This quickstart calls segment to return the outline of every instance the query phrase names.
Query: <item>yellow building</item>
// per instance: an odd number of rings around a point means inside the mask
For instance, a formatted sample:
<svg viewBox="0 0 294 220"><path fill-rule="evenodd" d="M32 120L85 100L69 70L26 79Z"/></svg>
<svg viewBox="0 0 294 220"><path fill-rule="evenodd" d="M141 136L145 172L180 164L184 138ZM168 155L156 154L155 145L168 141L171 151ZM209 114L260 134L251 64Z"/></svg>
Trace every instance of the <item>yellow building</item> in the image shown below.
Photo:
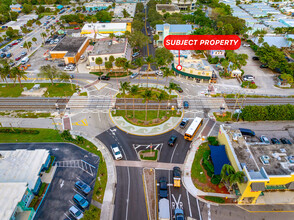
<svg viewBox="0 0 294 220"><path fill-rule="evenodd" d="M236 171L243 171L245 175L244 182L238 185L240 195L238 199L238 204L279 204L277 203L285 204L294 202L294 150L292 145L267 145L260 142L248 143L244 138L239 130L235 130L225 125L221 125L218 135L219 144L225 145L226 152L231 164Z"/></svg>

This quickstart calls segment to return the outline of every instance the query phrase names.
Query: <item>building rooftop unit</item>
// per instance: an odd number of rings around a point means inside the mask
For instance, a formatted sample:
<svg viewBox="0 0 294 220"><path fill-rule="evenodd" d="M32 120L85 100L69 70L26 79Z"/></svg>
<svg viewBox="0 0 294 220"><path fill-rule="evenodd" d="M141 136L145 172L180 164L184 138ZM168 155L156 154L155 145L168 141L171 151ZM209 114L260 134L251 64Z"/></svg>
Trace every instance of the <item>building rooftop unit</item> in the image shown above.
<svg viewBox="0 0 294 220"><path fill-rule="evenodd" d="M39 176L40 169L47 159L50 151L43 149L29 150L17 149L19 150L7 151L0 151L0 182L27 182L30 189L34 188L36 182Z"/></svg>
<svg viewBox="0 0 294 220"><path fill-rule="evenodd" d="M27 189L27 184L26 182L22 182L12 183L8 182L10 183L0 183L0 194L2 199L0 199L0 219L3 220L9 220L14 212L18 204L22 199Z"/></svg>
<svg viewBox="0 0 294 220"><path fill-rule="evenodd" d="M288 175L294 172L294 148L290 145L267 145L260 142L246 142L244 137L239 130L232 129L228 126L224 126L227 133L237 158L239 162L240 167L242 168L246 165L248 171L252 179L260 179L264 178L268 175ZM262 171L265 170L266 172Z"/></svg>
<svg viewBox="0 0 294 220"><path fill-rule="evenodd" d="M60 41L52 50L53 51L67 51L69 55L70 54L74 54L78 52L78 51L87 39L87 37L66 37Z"/></svg>
<svg viewBox="0 0 294 220"><path fill-rule="evenodd" d="M111 40L101 40L97 42L95 44L93 49L89 55L104 55L113 54L124 53L127 47L127 42L128 42L126 38L122 39L121 38L119 43L119 41Z"/></svg>

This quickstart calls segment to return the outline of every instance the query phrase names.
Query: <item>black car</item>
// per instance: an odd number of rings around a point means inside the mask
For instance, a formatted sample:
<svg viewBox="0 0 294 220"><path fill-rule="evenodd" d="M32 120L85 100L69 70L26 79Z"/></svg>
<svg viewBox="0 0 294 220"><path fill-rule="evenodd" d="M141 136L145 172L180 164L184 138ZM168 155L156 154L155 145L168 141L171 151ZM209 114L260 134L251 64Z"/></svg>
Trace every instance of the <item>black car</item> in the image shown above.
<svg viewBox="0 0 294 220"><path fill-rule="evenodd" d="M268 68L268 65L264 64L260 65L260 68Z"/></svg>
<svg viewBox="0 0 294 220"><path fill-rule="evenodd" d="M276 138L272 138L271 140L272 144L281 144L281 142Z"/></svg>
<svg viewBox="0 0 294 220"><path fill-rule="evenodd" d="M167 181L165 177L161 177L159 181L160 188L159 190L159 194L160 198L167 198L168 194L167 185Z"/></svg>
<svg viewBox="0 0 294 220"><path fill-rule="evenodd" d="M255 57L252 57L253 60L259 60L259 57L253 56Z"/></svg>
<svg viewBox="0 0 294 220"><path fill-rule="evenodd" d="M174 146L175 143L177 139L177 136L176 135L172 135L168 141L168 145L170 146Z"/></svg>
<svg viewBox="0 0 294 220"><path fill-rule="evenodd" d="M179 93L183 93L183 89L180 87L178 87L177 90Z"/></svg>
<svg viewBox="0 0 294 220"><path fill-rule="evenodd" d="M64 63L60 63L59 62L58 67L65 67L67 65Z"/></svg>
<svg viewBox="0 0 294 220"><path fill-rule="evenodd" d="M98 80L110 80L110 77L108 76L102 75L104 76L100 76L99 75Z"/></svg>
<svg viewBox="0 0 294 220"><path fill-rule="evenodd" d="M292 144L291 141L285 138L281 138L280 141L284 144L290 144L291 145Z"/></svg>
<svg viewBox="0 0 294 220"><path fill-rule="evenodd" d="M185 118L184 117L180 124L180 128L185 128L189 121L189 119Z"/></svg>

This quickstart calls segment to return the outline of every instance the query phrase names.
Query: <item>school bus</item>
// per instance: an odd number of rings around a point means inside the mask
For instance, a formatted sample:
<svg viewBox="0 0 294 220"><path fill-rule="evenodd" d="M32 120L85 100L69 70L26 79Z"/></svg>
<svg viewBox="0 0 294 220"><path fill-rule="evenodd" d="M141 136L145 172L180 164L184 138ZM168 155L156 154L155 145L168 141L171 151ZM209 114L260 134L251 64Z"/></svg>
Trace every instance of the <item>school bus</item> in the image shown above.
<svg viewBox="0 0 294 220"><path fill-rule="evenodd" d="M185 139L189 141L192 141L196 134L199 129L203 123L203 119L198 117L196 117L191 124L187 130L184 136Z"/></svg>

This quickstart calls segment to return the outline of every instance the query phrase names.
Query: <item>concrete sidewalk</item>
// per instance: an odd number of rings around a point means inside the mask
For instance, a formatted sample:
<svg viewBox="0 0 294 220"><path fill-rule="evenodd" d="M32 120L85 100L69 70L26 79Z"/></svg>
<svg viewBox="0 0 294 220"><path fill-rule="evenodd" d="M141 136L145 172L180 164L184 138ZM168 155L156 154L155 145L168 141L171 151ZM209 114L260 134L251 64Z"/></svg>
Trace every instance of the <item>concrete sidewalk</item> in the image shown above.
<svg viewBox="0 0 294 220"><path fill-rule="evenodd" d="M129 134L140 136L153 136L163 134L168 132L172 130L179 125L183 117L173 117L170 118L165 122L161 124L156 126L146 127L137 126L129 123L121 116L117 116L113 117L110 112L110 114L109 115L113 123L121 130Z"/></svg>
<svg viewBox="0 0 294 220"><path fill-rule="evenodd" d="M122 160L118 161L115 161L115 165L118 166L136 167L145 168L151 168L167 170L173 170L173 167L177 166L178 167L182 168L183 166L183 164L167 163L151 161L133 161Z"/></svg>
<svg viewBox="0 0 294 220"><path fill-rule="evenodd" d="M183 179L183 184L188 192L194 197L197 198L199 198L199 196L216 196L220 197L237 198L237 196L236 195L228 194L214 193L208 192L204 192L196 188L192 180L191 175L191 170L195 155L198 149L198 148L202 142L201 139L198 139L192 143L190 149L187 154L184 164Z"/></svg>

